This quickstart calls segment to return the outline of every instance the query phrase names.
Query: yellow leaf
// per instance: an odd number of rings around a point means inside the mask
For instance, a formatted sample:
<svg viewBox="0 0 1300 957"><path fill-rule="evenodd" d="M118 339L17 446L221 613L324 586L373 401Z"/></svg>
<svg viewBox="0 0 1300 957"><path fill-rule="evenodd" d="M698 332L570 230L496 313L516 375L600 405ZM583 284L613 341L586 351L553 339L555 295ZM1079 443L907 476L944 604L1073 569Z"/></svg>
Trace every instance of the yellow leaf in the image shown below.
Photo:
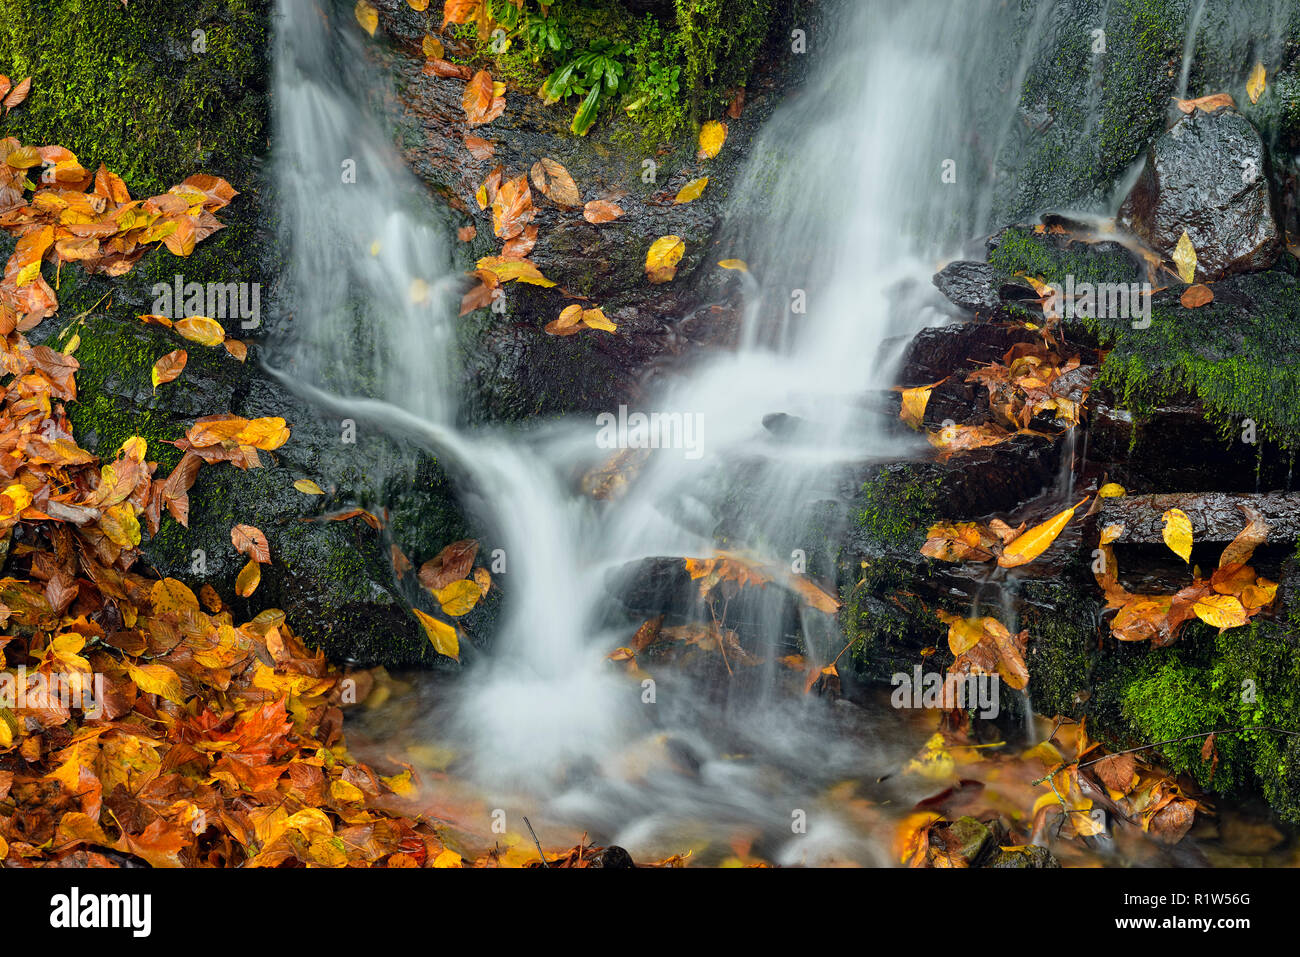
<svg viewBox="0 0 1300 957"><path fill-rule="evenodd" d="M1233 596L1210 593L1200 598L1193 605L1193 610L1198 618L1210 625L1221 630L1244 625L1249 618L1249 614L1239 599Z"/></svg>
<svg viewBox="0 0 1300 957"><path fill-rule="evenodd" d="M1002 567L1017 567L1033 561L1041 555L1051 545L1074 516L1075 511L1086 499L1075 506L1060 513L1047 521L1028 530L1007 545L997 563Z"/></svg>
<svg viewBox="0 0 1300 957"><path fill-rule="evenodd" d="M225 337L224 328L217 322L211 318L200 316L194 316L177 321L173 328L185 338L203 345L210 346L221 345Z"/></svg>
<svg viewBox="0 0 1300 957"><path fill-rule="evenodd" d="M136 665L128 661L127 670L130 677L140 690L146 693L158 695L177 704L185 704L185 695L178 674L168 666L161 664Z"/></svg>
<svg viewBox="0 0 1300 957"><path fill-rule="evenodd" d="M150 595L150 599L154 612L160 614L173 611L198 611L200 606L197 597L184 583L172 578L164 578L153 585Z"/></svg>
<svg viewBox="0 0 1300 957"><path fill-rule="evenodd" d="M1110 544L1116 540L1125 530L1125 525L1116 523L1106 526L1101 533L1100 544L1105 545Z"/></svg>
<svg viewBox="0 0 1300 957"><path fill-rule="evenodd" d="M356 20L369 35L374 36L378 23L378 13L375 7L364 0L358 0L354 9Z"/></svg>
<svg viewBox="0 0 1300 957"><path fill-rule="evenodd" d="M432 593L439 603L443 612L451 617L461 617L473 609L482 595L481 589L475 581L467 579L463 579L454 582Z"/></svg>
<svg viewBox="0 0 1300 957"><path fill-rule="evenodd" d="M437 59L443 59L445 51L442 43L436 38L429 35L424 35L422 42L422 49L426 57Z"/></svg>
<svg viewBox="0 0 1300 957"><path fill-rule="evenodd" d="M1177 267L1179 276L1183 282L1190 284L1194 283L1198 260L1196 251L1187 232L1184 230L1176 245L1172 258Z"/></svg>
<svg viewBox="0 0 1300 957"><path fill-rule="evenodd" d="M250 559L237 576L235 586L237 594L245 598L251 596L260 583L260 564L254 559Z"/></svg>
<svg viewBox="0 0 1300 957"><path fill-rule="evenodd" d="M318 484L312 480L306 478L297 480L293 483L293 487L297 490L305 494L314 495L321 495L325 493Z"/></svg>
<svg viewBox="0 0 1300 957"><path fill-rule="evenodd" d="M616 331L617 325L608 319L600 308L583 310L581 318L582 323L590 328L612 333Z"/></svg>
<svg viewBox="0 0 1300 957"><path fill-rule="evenodd" d="M508 260L501 257L484 257L478 261L477 267L493 273L501 282L518 281L548 288L557 285L553 281L546 279L533 262L526 260Z"/></svg>
<svg viewBox="0 0 1300 957"><path fill-rule="evenodd" d="M357 786L347 781L340 779L334 779L331 783L330 788L331 796L337 800L348 802L362 802L365 798L364 792Z"/></svg>
<svg viewBox="0 0 1300 957"><path fill-rule="evenodd" d="M719 121L709 121L702 125L699 134L699 147L698 159L711 159L717 156L727 138L727 126Z"/></svg>
<svg viewBox="0 0 1300 957"><path fill-rule="evenodd" d="M1255 584L1246 586L1241 593L1240 600L1246 608L1255 609L1264 607L1272 603L1276 596L1278 585L1260 577Z"/></svg>
<svg viewBox="0 0 1300 957"><path fill-rule="evenodd" d="M455 626L443 622L417 609L412 609L435 649L439 653L458 660L459 656L458 634Z"/></svg>
<svg viewBox="0 0 1300 957"><path fill-rule="evenodd" d="M0 518L16 518L23 510L29 506L32 500L31 494L23 485L15 483L8 486L0 495Z"/></svg>
<svg viewBox="0 0 1300 957"><path fill-rule="evenodd" d="M1249 76L1246 87L1248 96L1252 104L1256 104L1264 93L1266 86L1266 69L1262 62L1257 61Z"/></svg>
<svg viewBox="0 0 1300 957"><path fill-rule="evenodd" d="M1193 540L1192 524L1188 516L1182 511L1176 508L1166 511L1162 516L1164 524L1162 535L1164 541L1169 548L1186 562L1190 562Z"/></svg>
<svg viewBox="0 0 1300 957"><path fill-rule="evenodd" d="M462 859L460 855L449 849L444 849L433 861L433 868L457 868L462 867Z"/></svg>
<svg viewBox="0 0 1300 957"><path fill-rule="evenodd" d="M1121 497L1127 494L1125 489L1120 485L1116 483L1105 483L1098 492L1098 496L1101 498Z"/></svg>
<svg viewBox="0 0 1300 957"><path fill-rule="evenodd" d="M655 240L648 251L646 259L646 272L650 282L654 284L667 283L675 277L677 265L685 253L685 244L678 236L668 235Z"/></svg>
<svg viewBox="0 0 1300 957"><path fill-rule="evenodd" d="M718 265L722 268L730 270L735 270L743 272L749 272L748 264L744 260L736 259L726 259L718 262Z"/></svg>
<svg viewBox="0 0 1300 957"><path fill-rule="evenodd" d="M140 526L132 506L126 502L107 508L100 521L100 528L113 543L123 548L140 545Z"/></svg>
<svg viewBox="0 0 1300 957"><path fill-rule="evenodd" d="M709 177L702 177L690 181L681 188L674 199L675 204L684 204L689 203L699 198L702 194L709 181Z"/></svg>

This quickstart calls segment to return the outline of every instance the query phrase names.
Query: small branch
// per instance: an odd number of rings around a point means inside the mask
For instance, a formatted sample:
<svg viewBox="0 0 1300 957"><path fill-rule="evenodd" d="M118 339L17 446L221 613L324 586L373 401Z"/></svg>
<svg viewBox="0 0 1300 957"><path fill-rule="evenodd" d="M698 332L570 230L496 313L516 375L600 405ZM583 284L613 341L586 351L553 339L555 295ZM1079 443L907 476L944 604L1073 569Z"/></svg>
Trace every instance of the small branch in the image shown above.
<svg viewBox="0 0 1300 957"><path fill-rule="evenodd" d="M523 820L528 829L540 856L543 866L549 868L550 865L546 858L539 840L531 824L525 815Z"/></svg>

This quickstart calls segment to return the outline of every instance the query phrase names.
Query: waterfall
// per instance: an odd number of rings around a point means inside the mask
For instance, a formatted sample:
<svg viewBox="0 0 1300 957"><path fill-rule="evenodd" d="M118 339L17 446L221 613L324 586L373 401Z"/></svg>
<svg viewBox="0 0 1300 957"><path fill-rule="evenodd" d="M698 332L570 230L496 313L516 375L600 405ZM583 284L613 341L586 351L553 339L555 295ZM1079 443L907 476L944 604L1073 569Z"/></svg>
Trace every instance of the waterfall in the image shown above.
<svg viewBox="0 0 1300 957"><path fill-rule="evenodd" d="M686 680L664 674L650 708L639 685L618 675L603 658L636 626L608 612L607 573L648 556L707 556L729 478L747 473L754 526L737 546L765 562L788 563L791 547L814 549L821 533L807 520L808 507L832 496L840 471L874 455L907 451L866 426L855 398L888 382L890 357L884 343L938 320L928 280L941 256L987 225L993 150L977 141L974 118L992 110L1003 133L1011 125L1028 52L1007 80L1000 0L852 3L804 93L772 117L736 190L725 232L725 254L749 260L747 320L742 347L668 379L652 407L699 417L702 455L666 449L653 456L621 500L595 504L572 489L571 475L601 461L592 420L532 423L527 431L458 428L455 333L447 233L357 91L372 83L355 37L303 0L280 0L276 47L276 163L290 252L287 273L294 310L282 380L331 412L366 420L427 445L466 476L465 489L505 545L507 611L489 661L479 661L457 684L454 721L435 731L464 755L464 767L495 801L521 800L634 848L657 846L683 830L715 835L742 824L789 838L791 811L811 808L835 777L897 765L897 732L884 720L866 728L811 699L781 701L764 694L709 696ZM838 855L875 858L832 807L801 840L773 856L793 864ZM839 648L832 618L809 610L801 628L815 659L828 662ZM785 625L776 602L766 602L753 626L770 658L779 654ZM787 413L808 424L815 438L776 443L761 424L768 413Z"/></svg>

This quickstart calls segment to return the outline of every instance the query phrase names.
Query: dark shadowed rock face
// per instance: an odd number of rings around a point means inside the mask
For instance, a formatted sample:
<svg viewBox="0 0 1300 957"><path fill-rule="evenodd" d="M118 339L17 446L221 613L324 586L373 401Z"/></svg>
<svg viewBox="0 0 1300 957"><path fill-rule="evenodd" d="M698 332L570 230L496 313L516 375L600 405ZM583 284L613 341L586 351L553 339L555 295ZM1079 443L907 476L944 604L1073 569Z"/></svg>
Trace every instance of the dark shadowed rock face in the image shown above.
<svg viewBox="0 0 1300 957"><path fill-rule="evenodd" d="M1121 208L1120 221L1165 257L1170 257L1185 229L1197 252L1197 280L1212 281L1229 274L1269 268L1279 255L1279 232L1274 216L1267 177L1267 158L1261 137L1249 121L1235 112L1226 109L1212 114L1198 110L1182 119L1151 146L1143 172Z"/></svg>
<svg viewBox="0 0 1300 957"><path fill-rule="evenodd" d="M639 398L660 360L701 345L726 344L735 331L734 315L740 279L715 265L732 254L715 243L732 181L742 167L751 140L783 96L793 64L762 62L748 84L741 117L724 117L729 132L721 153L712 160L698 160L696 136L690 130L665 147L646 146L630 121L604 113L584 138L569 132L572 104L545 106L532 89L508 84L506 112L489 124L469 128L462 105L464 80L425 75L421 42L430 20L412 11L405 0L377 0L383 43L366 48L380 59L379 72L393 80L395 100L375 105L394 111L400 146L412 172L447 203L456 227L474 226L476 236L457 246L456 265L468 270L482 257L501 255L502 240L494 236L491 209L480 210L474 193L498 165L506 180L527 174L543 156L559 161L574 178L583 204L597 199L617 203L625 215L598 225L585 221L582 208L560 208L530 183L538 241L527 256L555 285L554 289L516 283L505 286L504 315L483 308L465 317L461 331L467 414L472 420L518 419L528 415L602 411ZM619 331L564 337L548 336L542 328L574 301L601 307ZM679 235L687 249L673 281L651 284L645 274L645 255L656 238ZM701 177L710 179L702 197L685 205L673 202L682 185ZM493 155L476 160L464 145L466 135L491 141ZM629 4L638 13L672 14L671 1ZM443 36L449 56L470 57L473 45Z"/></svg>

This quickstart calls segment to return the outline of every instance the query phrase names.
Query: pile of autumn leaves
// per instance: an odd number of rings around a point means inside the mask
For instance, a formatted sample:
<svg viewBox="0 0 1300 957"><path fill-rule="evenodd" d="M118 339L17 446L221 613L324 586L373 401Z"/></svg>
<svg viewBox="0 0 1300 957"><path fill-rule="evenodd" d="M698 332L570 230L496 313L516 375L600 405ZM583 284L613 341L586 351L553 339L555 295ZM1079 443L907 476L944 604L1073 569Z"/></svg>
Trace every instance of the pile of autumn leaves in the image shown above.
<svg viewBox="0 0 1300 957"><path fill-rule="evenodd" d="M502 163L493 167L474 194L479 210L491 212L494 236L502 242L501 255L482 257L468 276L476 282L462 297L460 315L491 306L503 296L503 285L514 281L550 289L557 286L528 258L539 240L534 196L540 194L564 214L581 210L583 219L597 227L626 215L617 202L626 191L608 190L585 203L576 181L563 165L551 157L541 157L527 171L510 176ZM505 84L494 80L489 70L474 70L446 59L443 42L429 32L421 43L426 60L423 72L428 76L465 81L462 102L467 128L485 127L504 114L507 105ZM560 288L566 298L577 300L544 327L548 335L571 336L588 329L614 333L618 326L584 296ZM657 238L647 250L645 268L648 281L655 284L672 282L687 248L681 237L669 235ZM494 23L485 0L445 0L440 32L455 24L477 23L481 40L490 34ZM698 160L717 157L727 137L726 123L711 120L700 127ZM467 132L463 142L472 159L481 162L494 157L495 143ZM670 199L678 205L697 200L710 181L705 175L686 182ZM372 5L361 0L355 5L356 20L370 36L379 28L379 13ZM457 231L461 242L475 239L478 228L470 224ZM412 9L425 11L428 0L412 0ZM744 269L740 260L727 260L725 268Z"/></svg>
<svg viewBox="0 0 1300 957"><path fill-rule="evenodd" d="M40 270L44 262L120 276L158 242L182 257L221 225L214 216L236 193L217 177L195 176L161 196L132 201L122 180L102 167L93 176L63 147L30 147L0 139L0 226L19 238L0 282L0 330L5 387L0 408L0 523L7 576L0 580L0 665L13 707L0 707L0 859L6 866L119 865L132 859L156 866L318 865L459 866L459 855L444 848L430 827L370 807L377 801L412 791L411 771L384 778L350 759L341 741L341 705L349 699L345 679L295 637L281 612L272 609L239 626L209 583L196 595L178 580L154 580L136 572L142 528L156 535L164 509L183 526L189 523L188 491L204 463L252 468L290 437L283 418L246 419L228 414L201 417L176 444L185 454L170 475L158 478L143 438L130 438L107 463L77 446L63 404L76 400L76 335L59 351L29 344L23 335L57 310L57 298ZM251 525L232 528L232 545L250 557L236 590L250 595L270 552L264 535ZM190 340L232 349L215 320L141 317L170 326ZM93 705L70 693L82 675ZM163 371L164 383L179 375L184 362Z"/></svg>

